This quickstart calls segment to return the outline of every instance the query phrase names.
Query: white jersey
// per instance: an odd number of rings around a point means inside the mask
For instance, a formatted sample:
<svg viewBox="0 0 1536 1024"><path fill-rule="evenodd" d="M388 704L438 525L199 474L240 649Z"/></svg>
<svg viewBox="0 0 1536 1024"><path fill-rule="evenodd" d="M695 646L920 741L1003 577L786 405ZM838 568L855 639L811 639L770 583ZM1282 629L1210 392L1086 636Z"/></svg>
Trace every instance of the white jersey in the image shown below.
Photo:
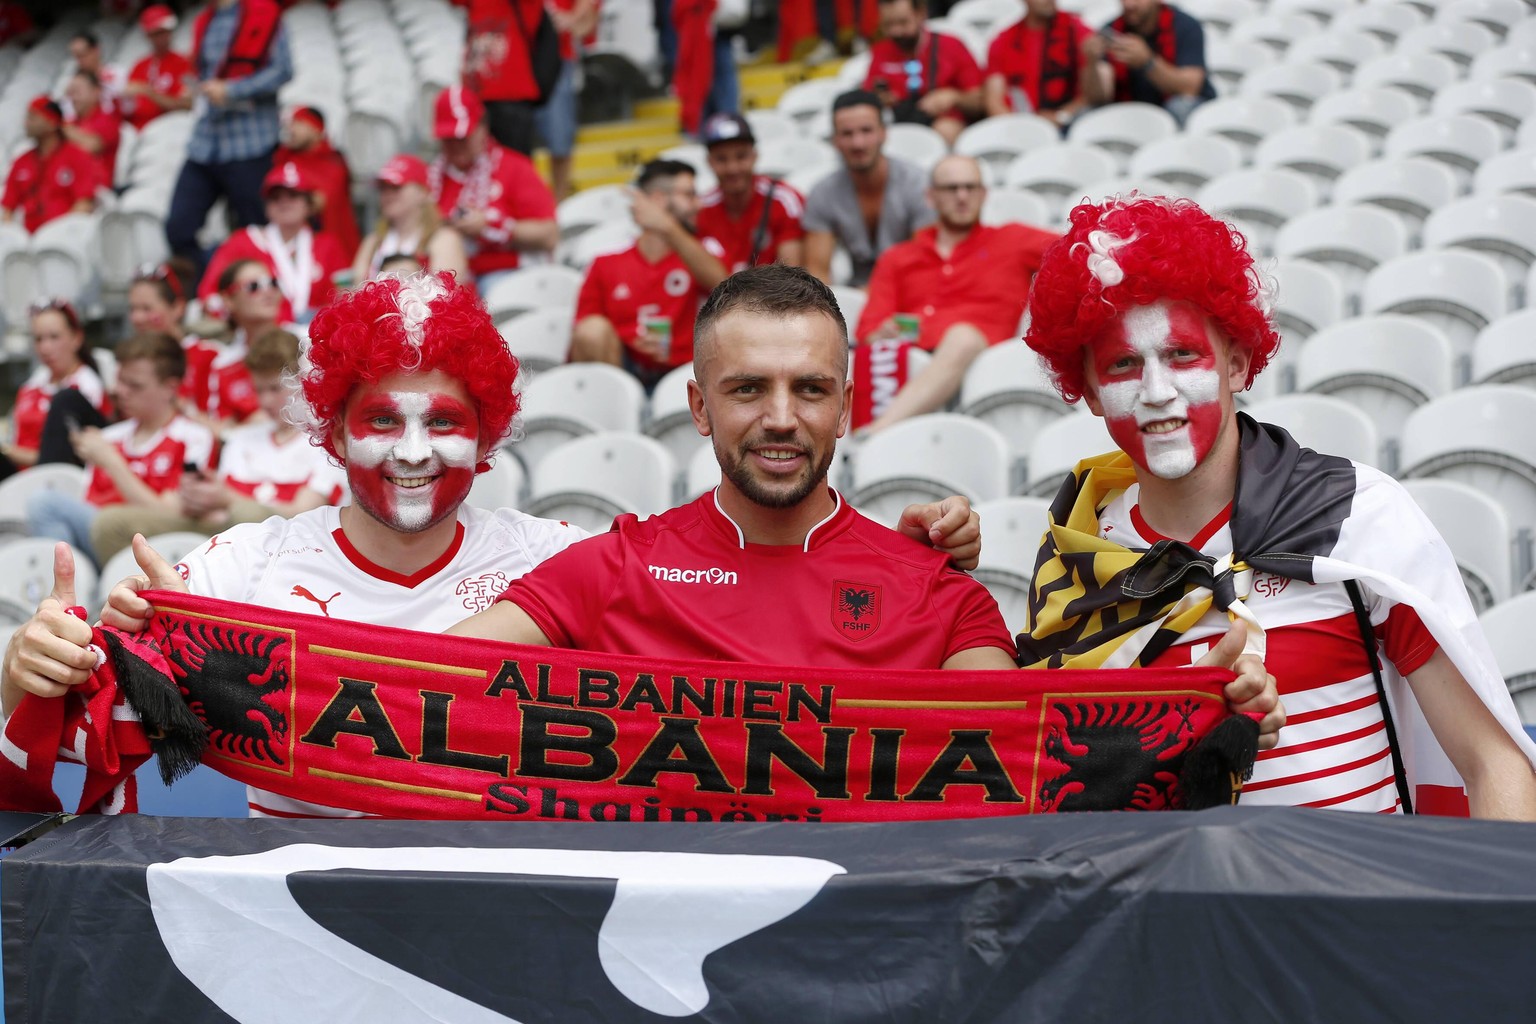
<svg viewBox="0 0 1536 1024"><path fill-rule="evenodd" d="M219 460L219 478L230 488L263 504L292 501L302 487L308 487L333 504L339 502L346 489L346 472L331 461L324 450L313 445L308 434L298 430L283 444L275 441L275 428L268 423L237 428L227 436Z"/></svg>
<svg viewBox="0 0 1536 1024"><path fill-rule="evenodd" d="M1289 719L1275 748L1260 753L1250 782L1245 783L1241 799L1244 805L1305 806L1384 813L1400 811L1392 760L1374 680L1349 594L1342 582L1318 584L1255 571L1245 605L1264 627L1267 640L1266 667L1275 677ZM1362 597L1384 660L1384 672L1414 672L1439 648L1412 608L1362 590ZM1139 487L1135 485L1112 500L1100 513L1100 535L1130 549L1147 549L1163 538L1143 522L1138 506ZM1183 635L1182 642L1157 659L1157 666L1192 664L1205 654L1231 624L1226 613L1213 609ZM1219 559L1233 552L1228 509L1190 541L1202 554Z"/></svg>
<svg viewBox="0 0 1536 1024"><path fill-rule="evenodd" d="M259 524L238 525L214 537L176 565L192 593L284 610L436 633L490 606L511 582L547 558L588 535L579 528L505 509L492 512L463 505L458 512L459 534L442 557L408 577L371 563L352 547L340 528L340 508L328 505L287 519L275 516ZM305 803L248 787L252 816L363 817L356 812Z"/></svg>

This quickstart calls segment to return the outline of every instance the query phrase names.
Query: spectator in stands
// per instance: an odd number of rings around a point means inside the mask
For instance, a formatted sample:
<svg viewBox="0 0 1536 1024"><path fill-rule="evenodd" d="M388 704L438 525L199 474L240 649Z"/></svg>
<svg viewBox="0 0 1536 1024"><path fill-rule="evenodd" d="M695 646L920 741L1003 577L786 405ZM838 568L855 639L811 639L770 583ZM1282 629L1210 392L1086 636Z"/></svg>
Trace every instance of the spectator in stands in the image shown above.
<svg viewBox="0 0 1536 1024"><path fill-rule="evenodd" d="M208 422L211 397L211 369L222 348L189 332L184 325L187 309L187 296L192 295L194 283L191 265L186 260L174 257L165 263L145 268L131 282L127 295L129 327L133 333L165 333L177 339L182 346L187 363L179 398L183 413L201 422Z"/></svg>
<svg viewBox="0 0 1536 1024"><path fill-rule="evenodd" d="M916 343L934 354L928 366L900 390L883 412L864 429L870 434L908 417L938 409L955 395L971 362L990 345L1017 336L1029 284L1045 250L1058 238L1054 233L1021 224L985 226L979 220L986 193L979 164L970 157L947 156L932 171L929 198L938 215L938 223L920 231L909 241L892 247L878 261L868 289L868 299L856 331L863 342L903 337L897 314L916 316L919 325Z"/></svg>
<svg viewBox="0 0 1536 1024"><path fill-rule="evenodd" d="M151 45L151 53L138 61L129 73L122 104L125 119L141 132L149 122L167 111L191 110L196 76L190 60L185 56L171 49L173 33L179 21L174 11L161 3L145 8L139 18L139 25Z"/></svg>
<svg viewBox="0 0 1536 1024"><path fill-rule="evenodd" d="M0 45L13 43L22 46L28 46L38 36L38 30L27 8L19 3L3 0L0 4Z"/></svg>
<svg viewBox="0 0 1536 1024"><path fill-rule="evenodd" d="M559 35L561 70L553 91L534 114L538 133L550 153L552 191L558 201L572 192L571 166L578 119L576 82L580 72L580 53L595 44L602 0L549 0L546 7Z"/></svg>
<svg viewBox="0 0 1536 1024"><path fill-rule="evenodd" d="M37 144L16 159L9 172L3 196L0 200L0 223L11 223L20 212L22 224L28 232L34 232L47 222L70 213L89 213L94 209L97 190L102 184L99 162L63 135L63 115L59 105L41 94L29 104L25 118L25 134Z"/></svg>
<svg viewBox="0 0 1536 1024"><path fill-rule="evenodd" d="M126 83L120 69L105 63L99 40L95 34L89 31L79 31L72 36L69 45L69 52L75 64L75 72L84 71L95 76L100 86L100 104L109 114L120 115L119 101ZM70 106L68 96L63 105L67 120L75 115Z"/></svg>
<svg viewBox="0 0 1536 1024"><path fill-rule="evenodd" d="M102 94L99 80L92 71L79 70L72 75L66 87L66 94L73 114L66 119L63 129L66 138L97 159L100 167L100 180L109 188L115 179L116 158L120 142L121 123L117 114L104 109L101 102Z"/></svg>
<svg viewBox="0 0 1536 1024"><path fill-rule="evenodd" d="M180 415L176 401L186 360L177 341L164 333L130 336L117 350L120 364L113 402L124 419L104 429L83 427L71 436L77 452L92 468L83 500L53 490L38 493L28 502L27 519L32 535L68 541L101 565L89 539L91 526L102 507L124 502L146 508L174 509L184 466L207 467L212 453L213 435L204 427Z"/></svg>
<svg viewBox="0 0 1536 1024"><path fill-rule="evenodd" d="M1019 639L1021 664L1071 667L1187 665L1237 617L1264 629L1267 663L1276 673L1292 722L1243 787L1243 803L1388 813L1409 811L1536 820L1536 756L1482 635L1452 553L1400 485L1373 468L1301 447L1286 431L1237 413L1233 398L1252 385L1281 343L1269 311L1271 289L1238 233L1188 200L1133 196L1074 208L1067 236L1047 252L1030 297L1027 342L1044 360L1065 400L1083 399L1121 449L1080 463L1052 504L1052 526L1034 563L1030 621ZM1154 583L1133 597L1132 581Z"/></svg>
<svg viewBox="0 0 1536 1024"><path fill-rule="evenodd" d="M871 64L862 87L878 94L897 122L931 125L951 146L969 121L984 114L982 71L962 40L927 29L927 0L879 0L880 22L883 38L870 48Z"/></svg>
<svg viewBox="0 0 1536 1024"><path fill-rule="evenodd" d="M719 185L702 198L697 217L699 234L718 240L725 247L727 269L733 273L750 266L776 262L799 266L804 260L802 217L805 201L793 188L768 176L755 174L757 154L753 133L748 122L740 114L722 113L711 116L704 124L700 136L707 149L707 159Z"/></svg>
<svg viewBox="0 0 1536 1024"><path fill-rule="evenodd" d="M927 178L919 167L883 153L885 130L880 100L873 92L858 90L839 95L832 106L833 142L845 166L817 183L808 196L804 219L806 268L826 284L832 284L831 262L835 246L841 244L852 260L851 285L865 287L880 254L932 222L935 214L926 197Z"/></svg>
<svg viewBox="0 0 1536 1024"><path fill-rule="evenodd" d="M698 207L694 168L680 161L653 160L642 167L632 192L633 217L643 233L633 247L623 252L597 257L589 266L578 297L570 358L574 362L592 361L624 366L650 390L670 370L691 360L694 317L703 299L727 274L724 249L714 238L695 236L695 223Z"/></svg>
<svg viewBox="0 0 1536 1024"><path fill-rule="evenodd" d="M384 259L397 255L407 255L418 261L415 270L450 271L462 278L467 275L467 259L463 240L457 231L443 223L439 212L431 197L428 168L418 157L403 153L389 160L375 177L379 198L380 218L374 229L360 244L352 266L352 279L360 284L379 277Z"/></svg>
<svg viewBox="0 0 1536 1024"><path fill-rule="evenodd" d="M349 255L355 253L360 240L360 233L351 198L351 175L345 156L329 144L323 112L314 107L297 107L288 117L280 144L273 157L273 167L294 163L313 187L318 207L318 228L335 240L342 251Z"/></svg>
<svg viewBox="0 0 1536 1024"><path fill-rule="evenodd" d="M244 360L250 340L278 324L283 298L270 268L261 260L245 259L227 265L218 279L218 292L227 311L233 334L228 344L217 354L210 367L208 413L221 432L246 420L258 411L259 405Z"/></svg>
<svg viewBox="0 0 1536 1024"><path fill-rule="evenodd" d="M502 146L528 157L532 155L535 137L535 111L543 99L535 75L535 47L545 6L544 0L467 0L461 5L467 8L467 40L462 83L484 103L483 113L490 135Z"/></svg>
<svg viewBox="0 0 1536 1024"><path fill-rule="evenodd" d="M192 63L199 80L195 122L187 146L186 157L174 189L166 225L167 240L172 253L190 259L199 270L207 260L196 237L217 199L224 197L238 227L264 222L262 187L279 135L278 91L294 74L289 47L275 0L216 0L195 21Z"/></svg>
<svg viewBox="0 0 1536 1024"><path fill-rule="evenodd" d="M18 390L11 417L12 441L0 447L0 479L40 462L69 462L79 466L80 460L69 443L67 425L104 427L111 405L88 344L79 315L71 303L63 300L53 300L31 309L30 326L38 366ZM47 429L51 408L58 404L59 412L51 418L55 429Z"/></svg>
<svg viewBox="0 0 1536 1024"><path fill-rule="evenodd" d="M220 289L217 285L225 268L234 262L249 259L262 262L275 277L284 300L278 316L285 322L305 324L335 296L335 277L350 268L350 258L330 235L310 229L309 224L316 211L315 187L296 163L274 166L263 182L262 191L268 223L262 226L250 226L230 236L213 255L198 290L206 309L220 311Z"/></svg>
<svg viewBox="0 0 1536 1024"><path fill-rule="evenodd" d="M1205 69L1204 31L1198 20L1173 6L1154 0L1122 0L1122 15L1083 43L1082 95L1091 105L1132 101L1162 105L1182 125L1195 107L1216 95Z"/></svg>
<svg viewBox="0 0 1536 1024"><path fill-rule="evenodd" d="M265 421L233 430L223 441L216 474L185 473L180 480L175 509L113 506L102 509L90 528L93 547L103 562L130 545L135 532L148 536L177 531L216 533L238 523L259 523L274 515L286 518L340 500L344 489L345 473L330 462L323 450L309 443L309 436L283 417L291 392L284 377L299 372L299 341L292 333L272 327L252 340L244 359Z"/></svg>
<svg viewBox="0 0 1536 1024"><path fill-rule="evenodd" d="M460 233L483 296L499 275L519 268L522 252L552 253L559 237L554 197L527 157L492 140L487 126L485 107L473 93L455 85L442 91L435 104L434 134L442 143L442 155L431 165L429 177L435 203L448 224Z"/></svg>
<svg viewBox="0 0 1536 1024"><path fill-rule="evenodd" d="M739 112L741 105L740 89L731 42L734 33L720 22L719 0L657 0L657 22L661 48L680 107L680 129L687 136L696 138L703 123L715 114Z"/></svg>
<svg viewBox="0 0 1536 1024"><path fill-rule="evenodd" d="M1001 31L992 41L989 49L984 88L986 116L995 116L1012 112L1035 112L1065 127L1087 103L1081 89L1084 43L1093 33L1077 14L1060 10L1056 0L1024 0L1025 18Z"/></svg>

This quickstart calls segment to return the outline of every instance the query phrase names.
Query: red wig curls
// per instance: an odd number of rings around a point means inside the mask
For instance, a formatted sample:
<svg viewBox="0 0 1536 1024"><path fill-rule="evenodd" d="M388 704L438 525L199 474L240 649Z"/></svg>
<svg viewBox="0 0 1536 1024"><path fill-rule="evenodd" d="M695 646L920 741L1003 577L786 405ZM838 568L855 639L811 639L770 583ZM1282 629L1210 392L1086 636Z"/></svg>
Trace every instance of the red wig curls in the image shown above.
<svg viewBox="0 0 1536 1024"><path fill-rule="evenodd" d="M371 385L396 372L441 371L463 383L478 411L480 442L492 449L509 435L520 402L513 386L520 367L472 287L459 284L449 272L375 281L341 297L319 313L310 326L311 342L301 364L299 383L310 413L309 431L331 456L340 460L332 439L335 425L342 419L347 400L360 385Z"/></svg>
<svg viewBox="0 0 1536 1024"><path fill-rule="evenodd" d="M1084 352L1101 334L1108 324L1132 308L1162 300L1190 302L1206 313L1229 342L1249 351L1251 361L1245 389L1275 354L1280 340L1269 317L1270 286L1257 268L1242 235L1189 200L1131 195L1073 208L1068 232L1045 253L1027 303L1029 325L1024 340L1047 365L1061 394L1069 403L1081 399L1085 385Z"/></svg>

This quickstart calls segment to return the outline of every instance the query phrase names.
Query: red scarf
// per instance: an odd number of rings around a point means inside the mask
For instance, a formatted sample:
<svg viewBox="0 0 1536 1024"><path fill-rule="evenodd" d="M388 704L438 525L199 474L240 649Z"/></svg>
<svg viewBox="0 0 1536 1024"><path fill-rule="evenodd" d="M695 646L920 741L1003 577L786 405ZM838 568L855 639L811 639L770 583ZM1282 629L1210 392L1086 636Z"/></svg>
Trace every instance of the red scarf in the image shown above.
<svg viewBox="0 0 1536 1024"><path fill-rule="evenodd" d="M271 0L239 0L241 8L238 25L222 62L213 78L221 80L233 80L249 77L266 64L270 48L281 23L281 9ZM192 59L194 69L200 68L201 49L208 25L217 10L216 5L210 5L198 17L194 25L194 41Z"/></svg>
<svg viewBox="0 0 1536 1024"><path fill-rule="evenodd" d="M1176 63L1176 42L1173 24L1174 20L1174 9L1165 3L1160 7L1156 28L1151 36L1143 36L1155 54L1171 64ZM1109 60L1113 70L1115 83L1115 101L1122 102L1131 100L1129 67L1110 56ZM1129 31L1124 15L1111 24L1115 32L1126 35Z"/></svg>
<svg viewBox="0 0 1536 1024"><path fill-rule="evenodd" d="M1041 63L1039 71L1037 109L1048 112L1062 107L1072 99L1078 88L1080 51L1075 43L1071 27L1072 19L1058 11L1047 28L1043 42Z"/></svg>
<svg viewBox="0 0 1536 1024"><path fill-rule="evenodd" d="M908 356L913 347L912 343L895 340L884 340L859 345L853 351L855 389L851 414L851 428L861 428L883 413L896 394L908 382Z"/></svg>

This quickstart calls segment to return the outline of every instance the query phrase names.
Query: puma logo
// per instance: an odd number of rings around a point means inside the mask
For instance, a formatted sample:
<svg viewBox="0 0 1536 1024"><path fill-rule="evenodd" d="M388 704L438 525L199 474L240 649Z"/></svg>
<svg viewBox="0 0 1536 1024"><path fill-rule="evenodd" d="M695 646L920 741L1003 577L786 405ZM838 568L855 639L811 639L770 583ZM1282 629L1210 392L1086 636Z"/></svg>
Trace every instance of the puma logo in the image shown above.
<svg viewBox="0 0 1536 1024"><path fill-rule="evenodd" d="M306 588L301 585L295 585L290 592L291 596L296 596L317 604L324 615L329 618L328 604L341 595L340 591L323 600L316 597Z"/></svg>
<svg viewBox="0 0 1536 1024"><path fill-rule="evenodd" d="M221 535L215 535L209 539L207 552L211 553L213 549L220 545L222 543L227 545L231 542L222 542L220 539Z"/></svg>

